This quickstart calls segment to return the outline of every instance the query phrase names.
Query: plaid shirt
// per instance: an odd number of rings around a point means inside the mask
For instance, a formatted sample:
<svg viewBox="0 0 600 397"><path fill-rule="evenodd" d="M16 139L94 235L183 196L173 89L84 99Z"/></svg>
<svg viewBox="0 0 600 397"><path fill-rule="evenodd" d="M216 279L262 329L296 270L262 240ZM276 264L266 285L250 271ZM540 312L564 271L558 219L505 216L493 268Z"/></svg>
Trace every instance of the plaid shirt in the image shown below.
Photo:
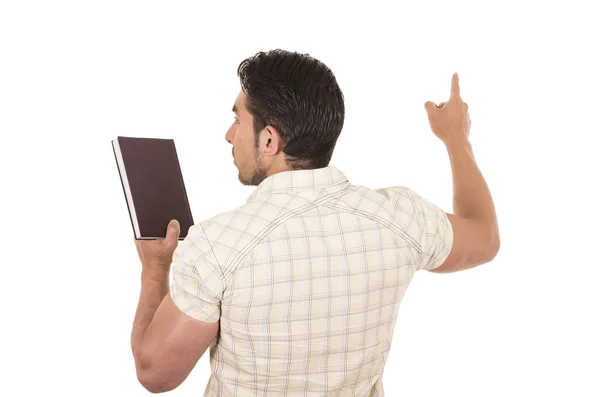
<svg viewBox="0 0 600 397"><path fill-rule="evenodd" d="M384 396L382 374L391 343L399 306L408 285L417 270L436 268L448 256L453 240L452 229L444 211L404 186L375 190L351 184L335 166L320 169L283 172L265 178L243 206L194 225L174 253L171 295L176 305L189 316L205 322L220 322L220 333L210 348L211 374L204 396Z"/></svg>

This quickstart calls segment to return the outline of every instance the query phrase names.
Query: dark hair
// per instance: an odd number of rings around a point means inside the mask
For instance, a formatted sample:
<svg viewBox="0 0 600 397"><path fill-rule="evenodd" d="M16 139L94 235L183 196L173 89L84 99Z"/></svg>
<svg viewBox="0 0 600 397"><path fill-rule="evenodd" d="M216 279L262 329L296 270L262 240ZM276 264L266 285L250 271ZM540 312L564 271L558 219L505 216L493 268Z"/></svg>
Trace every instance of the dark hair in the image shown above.
<svg viewBox="0 0 600 397"><path fill-rule="evenodd" d="M345 111L343 95L331 70L323 63L307 54L303 54L277 49L266 52L260 52L240 63L237 73L243 90L246 94L246 108L254 118L254 129L256 140L259 132L269 125L277 129L282 137L285 161L293 169L313 169L325 167L329 164L335 145L343 127Z"/></svg>

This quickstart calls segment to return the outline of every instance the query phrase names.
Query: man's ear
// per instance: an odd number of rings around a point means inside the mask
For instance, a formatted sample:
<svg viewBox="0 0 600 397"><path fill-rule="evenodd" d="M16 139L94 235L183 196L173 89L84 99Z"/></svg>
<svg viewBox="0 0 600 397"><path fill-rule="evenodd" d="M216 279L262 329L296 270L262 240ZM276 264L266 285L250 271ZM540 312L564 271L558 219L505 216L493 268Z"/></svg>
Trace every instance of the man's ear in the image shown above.
<svg viewBox="0 0 600 397"><path fill-rule="evenodd" d="M281 151L283 146L283 142L279 133L277 129L271 126L266 126L261 132L259 138L259 143L262 154L268 156L275 156Z"/></svg>

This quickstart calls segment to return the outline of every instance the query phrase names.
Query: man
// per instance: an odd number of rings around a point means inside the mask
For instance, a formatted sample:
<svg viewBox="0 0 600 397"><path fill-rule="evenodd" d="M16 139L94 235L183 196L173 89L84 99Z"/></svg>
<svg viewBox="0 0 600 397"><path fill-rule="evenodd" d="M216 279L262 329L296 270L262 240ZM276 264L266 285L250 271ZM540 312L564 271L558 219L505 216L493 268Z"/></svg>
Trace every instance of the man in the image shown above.
<svg viewBox="0 0 600 397"><path fill-rule="evenodd" d="M171 390L181 384L210 345L211 377L204 396L383 396L382 376L402 296L416 271L451 272L467 269L493 260L499 249L499 234L493 201L487 186L475 162L469 140L470 121L467 106L460 97L458 75L452 75L450 100L437 106L429 101L425 105L432 131L447 147L454 180L454 213L450 215L406 187L397 186L375 191L351 184L340 170L329 163L344 121L344 97L329 67L307 55L278 50L257 54L241 63L238 70L242 88L234 104L235 120L226 134L241 183L258 186L243 206L194 225L178 247L179 224L172 220L164 240L136 242L142 265L142 288L131 339L139 382L152 393ZM167 282L172 261L173 280L170 290Z"/></svg>

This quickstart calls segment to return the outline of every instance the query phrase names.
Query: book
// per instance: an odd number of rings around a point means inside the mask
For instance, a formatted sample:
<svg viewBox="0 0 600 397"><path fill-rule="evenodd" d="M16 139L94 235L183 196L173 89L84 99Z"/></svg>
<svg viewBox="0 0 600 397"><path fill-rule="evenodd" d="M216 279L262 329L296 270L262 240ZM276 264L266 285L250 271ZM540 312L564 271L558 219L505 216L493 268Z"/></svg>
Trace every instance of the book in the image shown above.
<svg viewBox="0 0 600 397"><path fill-rule="evenodd" d="M188 230L194 223L175 145L172 139L126 137L120 136L111 141L134 233L135 239L140 240L155 240L166 236L167 227L172 218L180 222L180 233L179 240L183 240L187 236Z"/></svg>

